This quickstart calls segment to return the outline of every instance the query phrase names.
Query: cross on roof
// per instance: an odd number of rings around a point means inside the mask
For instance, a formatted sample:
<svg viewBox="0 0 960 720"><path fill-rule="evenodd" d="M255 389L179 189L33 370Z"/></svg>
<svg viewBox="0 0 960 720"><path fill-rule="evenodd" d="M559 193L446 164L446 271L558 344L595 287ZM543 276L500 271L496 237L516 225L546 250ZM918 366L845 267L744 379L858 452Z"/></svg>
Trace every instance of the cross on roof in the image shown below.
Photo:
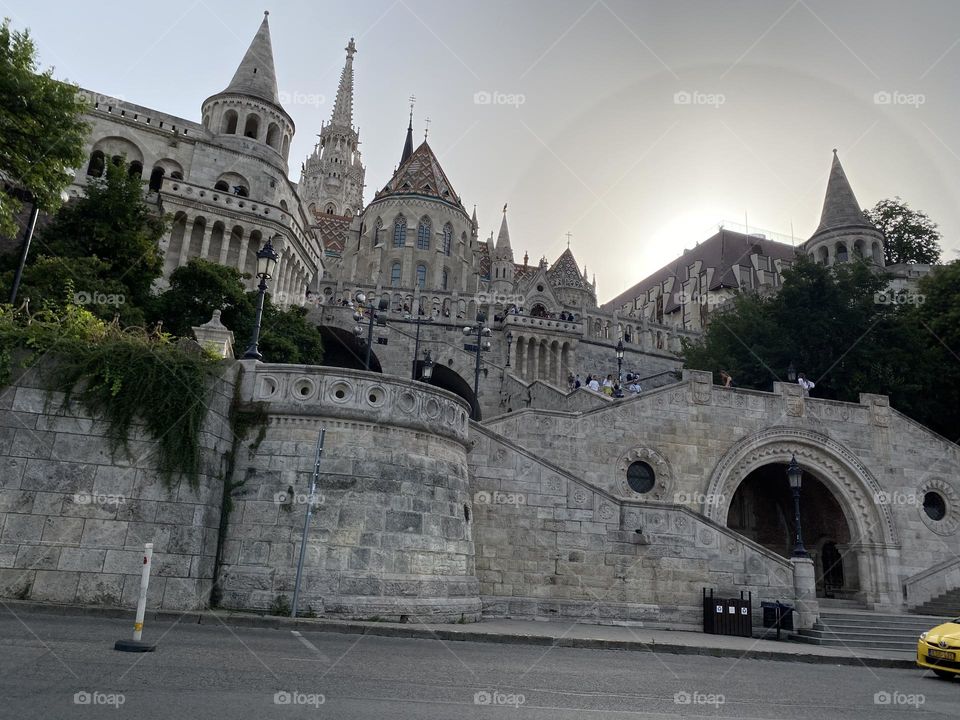
<svg viewBox="0 0 960 720"><path fill-rule="evenodd" d="M426 141L429 130L429 125L431 121L430 117L426 117L424 123L425 121L425 129L424 140Z"/></svg>
<svg viewBox="0 0 960 720"><path fill-rule="evenodd" d="M566 234L567 242L567 248L569 249L570 247L570 243L572 235L572 234L569 230Z"/></svg>

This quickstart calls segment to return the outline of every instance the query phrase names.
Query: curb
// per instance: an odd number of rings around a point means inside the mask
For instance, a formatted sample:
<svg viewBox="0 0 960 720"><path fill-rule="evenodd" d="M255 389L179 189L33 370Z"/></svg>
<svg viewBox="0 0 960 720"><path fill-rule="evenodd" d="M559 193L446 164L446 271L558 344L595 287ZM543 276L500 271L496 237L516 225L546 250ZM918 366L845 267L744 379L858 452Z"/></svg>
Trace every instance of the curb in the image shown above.
<svg viewBox="0 0 960 720"><path fill-rule="evenodd" d="M913 659L819 655L815 653L795 653L760 649L742 650L738 649L668 643L645 643L640 641L555 637L538 635L484 632L373 622L269 616L250 613L218 612L213 610L180 612L155 610L146 612L146 620L187 624L216 625L278 629L303 628L318 632L366 635L401 638L469 642L645 652L834 665L910 669L918 667ZM131 611L119 608L46 604L4 600L0 605L0 611L22 610L36 614L117 619L131 619Z"/></svg>

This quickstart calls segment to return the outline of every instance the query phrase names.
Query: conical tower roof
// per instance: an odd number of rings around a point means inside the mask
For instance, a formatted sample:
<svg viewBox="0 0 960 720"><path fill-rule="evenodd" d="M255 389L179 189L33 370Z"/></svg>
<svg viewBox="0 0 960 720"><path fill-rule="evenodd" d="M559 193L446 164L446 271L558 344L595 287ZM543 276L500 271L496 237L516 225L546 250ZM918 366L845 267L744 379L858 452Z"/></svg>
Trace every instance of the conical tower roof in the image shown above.
<svg viewBox="0 0 960 720"><path fill-rule="evenodd" d="M265 11L263 20L229 84L220 94L238 94L259 98L280 107L280 103L277 84L268 18L269 12Z"/></svg>
<svg viewBox="0 0 960 720"><path fill-rule="evenodd" d="M353 120L353 93L354 89L353 58L356 53L355 39L351 37L346 49L347 56L340 80L331 118L331 124L351 129Z"/></svg>
<svg viewBox="0 0 960 720"><path fill-rule="evenodd" d="M412 104L411 106L409 120L406 136L400 163L401 166L410 158L413 153L412 117L413 109ZM426 139L423 143L426 144Z"/></svg>
<svg viewBox="0 0 960 720"><path fill-rule="evenodd" d="M585 270L581 272L571 250L567 247L547 272L553 286L583 289L587 289L588 283Z"/></svg>
<svg viewBox="0 0 960 720"><path fill-rule="evenodd" d="M456 207L466 216L466 212L459 198L450 183L428 143L425 139L416 150L401 164L385 187L377 194L374 200L395 195L416 195L440 200Z"/></svg>
<svg viewBox="0 0 960 720"><path fill-rule="evenodd" d="M875 228L864 215L847 178L835 149L822 210L820 224L811 239L823 233L844 228Z"/></svg>
<svg viewBox="0 0 960 720"><path fill-rule="evenodd" d="M505 253L511 251L511 246L508 226L506 216L506 204L503 211L503 216L496 242L495 248L498 253Z"/></svg>

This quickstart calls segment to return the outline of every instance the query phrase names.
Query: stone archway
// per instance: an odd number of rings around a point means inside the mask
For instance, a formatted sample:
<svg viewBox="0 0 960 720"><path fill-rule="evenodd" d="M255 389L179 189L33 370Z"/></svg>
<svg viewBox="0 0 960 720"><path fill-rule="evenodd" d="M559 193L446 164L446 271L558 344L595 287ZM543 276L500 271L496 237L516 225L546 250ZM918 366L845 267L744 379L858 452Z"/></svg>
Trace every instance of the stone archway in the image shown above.
<svg viewBox="0 0 960 720"><path fill-rule="evenodd" d="M826 435L810 430L785 427L773 427L746 437L727 450L712 472L702 508L703 514L721 525L726 525L732 501L739 486L752 472L766 465L788 463L794 454L805 471L822 483L834 497L849 525L850 531L849 553L855 556L861 596L870 606L896 608L903 606L898 580L892 570L899 553L900 540L896 525L887 506L878 501L884 491L872 474L849 449Z"/></svg>

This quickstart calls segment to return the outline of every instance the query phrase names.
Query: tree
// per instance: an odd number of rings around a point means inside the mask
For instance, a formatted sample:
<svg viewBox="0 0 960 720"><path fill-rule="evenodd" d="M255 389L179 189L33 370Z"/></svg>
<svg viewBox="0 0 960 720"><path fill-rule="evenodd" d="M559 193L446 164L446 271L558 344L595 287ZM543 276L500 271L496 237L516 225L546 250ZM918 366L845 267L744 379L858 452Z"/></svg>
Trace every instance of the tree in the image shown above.
<svg viewBox="0 0 960 720"><path fill-rule="evenodd" d="M76 292L94 297L118 292L124 295L124 301L119 307L121 318L130 323L139 324L143 321L142 310L152 302L151 289L153 282L162 275L163 259L159 249L159 242L165 231L165 221L144 201L143 182L136 174L130 175L124 163L107 163L105 177L90 180L86 189L86 195L63 206L47 227L42 230L36 242L38 255L59 259L65 268L71 266L70 260L95 259L100 263L97 276L77 278L73 285ZM117 310L94 303L91 308L98 316L111 318ZM39 287L25 282L21 293L34 299Z"/></svg>
<svg viewBox="0 0 960 720"><path fill-rule="evenodd" d="M907 203L896 197L879 201L872 209L864 211L869 220L880 230L885 240L885 264L915 263L920 264L938 264L941 254L940 243L941 235L936 224L925 213L910 209Z"/></svg>
<svg viewBox="0 0 960 720"><path fill-rule="evenodd" d="M35 47L29 33L11 30L9 20L5 20L0 28L0 177L9 185L32 197L41 209L52 212L60 205L60 194L73 178L72 170L82 165L84 159L83 146L89 129L81 117L87 106L77 87L52 79L52 69L39 73ZM0 233L12 238L18 231L15 218L22 207L22 193L0 192Z"/></svg>

